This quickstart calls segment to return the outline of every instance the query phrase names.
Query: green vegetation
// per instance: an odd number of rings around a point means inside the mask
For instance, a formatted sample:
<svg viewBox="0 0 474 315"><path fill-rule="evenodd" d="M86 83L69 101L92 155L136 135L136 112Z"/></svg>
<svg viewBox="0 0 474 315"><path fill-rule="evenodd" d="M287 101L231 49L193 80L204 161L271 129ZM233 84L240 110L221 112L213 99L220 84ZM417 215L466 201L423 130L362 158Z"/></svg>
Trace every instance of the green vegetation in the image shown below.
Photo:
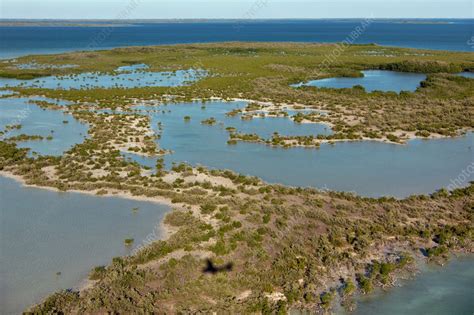
<svg viewBox="0 0 474 315"><path fill-rule="evenodd" d="M18 149L14 143L9 143L2 141L0 141L0 152L1 156L0 161L0 170L4 170L5 166L14 164L25 159L26 155L27 155L28 149Z"/></svg>
<svg viewBox="0 0 474 315"><path fill-rule="evenodd" d="M20 135L7 138L6 141L13 142L33 141L39 141L44 139L42 136L38 135L30 135L22 134Z"/></svg>
<svg viewBox="0 0 474 315"><path fill-rule="evenodd" d="M134 239L132 238L128 238L124 240L124 244L127 246L131 246L134 242Z"/></svg>
<svg viewBox="0 0 474 315"><path fill-rule="evenodd" d="M98 266L93 269L89 275L89 279L92 280L98 280L103 279L106 274L106 267L104 266Z"/></svg>
<svg viewBox="0 0 474 315"><path fill-rule="evenodd" d="M360 275L358 279L359 285L363 293L366 294L370 293L373 289L373 287L371 279L366 277L362 275Z"/></svg>
<svg viewBox="0 0 474 315"><path fill-rule="evenodd" d="M34 61L40 64L62 65L74 63L78 67L28 70L17 69L8 64L0 65L0 76L10 77L77 74L83 72L111 72L119 66L131 63L144 63L150 66L149 71L164 71L196 68L208 70L212 74L189 86L175 87L150 87L126 89L122 88L82 90L58 90L13 88L24 94L45 95L54 98L65 99L80 103L99 101L101 107L115 108L128 105L131 99L169 99L165 95L175 95L172 101L190 101L197 98L206 100L212 97L227 99L238 97L258 101L270 101L276 104L305 104L303 107L327 111L330 115L312 118L312 121L327 122L335 127L336 139L350 139L366 137L372 134L374 138L385 139L389 136L396 142L406 140L394 138L396 132L415 134L425 137L433 135L452 136L472 128L474 80L452 75L463 70L474 70L474 57L472 53L417 50L369 45L353 45L344 50L335 62L322 72L319 66L337 46L327 45L277 43L219 43L150 47L124 48L93 52L80 52L49 56L35 56ZM292 88L289 84L333 76L360 76L363 69L381 69L427 73L428 77L416 93L366 92L362 89L321 89L310 87ZM251 102L244 111L252 113L265 107L259 102ZM30 63L34 57L21 57L15 63ZM252 119L250 115L242 115L243 119ZM296 116L295 121L301 121L302 116ZM233 111L228 115L235 115L240 111Z"/></svg>
<svg viewBox="0 0 474 315"><path fill-rule="evenodd" d="M337 294L349 298L357 289L368 294L376 286L390 285L396 271L410 265L412 260L407 251L415 253L435 235L435 240L451 251L472 246L472 227L467 223L471 214L473 186L450 193L413 197L401 201L388 198L374 199L333 192L323 193L311 189L293 188L276 185L267 185L256 179L224 171L191 168L185 164L178 164L173 168L181 174L201 173L218 178L229 178L235 186L227 195L221 193L228 190L208 182L195 182L175 181L172 185L164 183L160 176L138 176L119 179L115 176L104 177L100 181L84 178L79 181L64 178L61 185L68 185L69 189L94 189L98 187L128 191L135 195L152 196L165 196L174 200L177 208L166 216L165 223L177 230L168 240L155 242L132 257L116 258L107 268L101 267L93 269L90 278L99 282L80 296L58 292L33 310L41 313L56 309L66 312L123 311L132 313L140 310L157 311L195 311L272 312L285 311L296 305L308 309L319 307L329 310ZM25 157L14 163L8 162L7 168L13 166L26 177L29 182L37 182L37 178L44 178L40 168L48 163L47 159L32 160ZM235 267L230 271L204 277L202 273L205 263L202 256L214 258L219 265L231 261ZM349 278L340 291L328 284L330 279L339 277L341 264L348 266L358 282L358 289ZM93 147L87 141L72 150L83 151L86 158ZM1 162L8 160L14 147L5 143L6 152L1 151ZM283 295L286 300L270 300L264 296L276 292ZM251 292L245 299L238 301L227 297L236 297L247 290ZM377 250L390 241L392 251L388 253ZM62 174L67 170L77 172L80 168L57 168ZM59 183L54 181L47 184L59 187ZM378 258L366 263L368 256ZM147 292L153 292L153 298L147 298ZM55 159L49 163L61 164ZM124 299L133 293L133 299ZM214 303L207 303L210 297Z"/></svg>
<svg viewBox="0 0 474 315"><path fill-rule="evenodd" d="M443 254L446 254L448 250L447 249L446 247L441 245L442 246L438 246L430 248L426 250L428 257L434 257L439 256Z"/></svg>
<svg viewBox="0 0 474 315"><path fill-rule="evenodd" d="M202 124L207 125L215 125L217 122L215 118L213 117L211 117L205 120L201 121Z"/></svg>
<svg viewBox="0 0 474 315"><path fill-rule="evenodd" d="M443 61L407 60L401 61L403 62L388 63L381 66L380 69L385 70L404 72L427 73L457 73L463 71L464 69L462 64L457 64L450 62Z"/></svg>
<svg viewBox="0 0 474 315"><path fill-rule="evenodd" d="M351 279L348 279L344 285L342 293L343 297L351 296L355 291L356 290L356 286L355 285Z"/></svg>
<svg viewBox="0 0 474 315"><path fill-rule="evenodd" d="M166 170L161 155L168 153L157 146L160 135L153 135L150 118L129 110L136 100L176 102L208 99L212 97L253 99L245 109L228 113L251 119L266 107L270 107L264 115L285 116L281 104L318 111L291 116L296 123L321 122L333 127L334 135L317 137L287 137L276 133L268 140L253 134L242 134L232 127L227 127L230 145L243 140L281 146L317 146L324 141L359 140L365 138L404 142L410 133L425 137L435 135L452 136L473 128L474 80L451 75L460 69L474 69L473 53L430 52L370 45L351 46L322 74L318 66L335 45L253 43L224 43L151 47L141 47L34 57L41 64L78 64L76 68L54 68L23 71L0 64L0 74L9 77L28 77L96 71L109 72L123 64L144 63L153 71L199 68L208 70L211 75L189 86L168 88L154 87L124 89L60 90L13 88L23 95L40 95L74 101L66 110L76 119L89 125L88 138L59 157L44 156L30 157L12 141L0 141L0 170L22 177L27 184L56 188L61 191L80 190L98 194L115 193L170 201L175 209L163 221L170 229L169 237L152 243L131 256L113 259L110 265L93 269L89 277L97 282L84 292L64 291L56 293L31 310L36 313L282 313L296 308L304 310L329 309L339 293L346 298L358 291L368 293L378 286L390 286L397 274L411 265L420 248L426 248L428 257L444 256L452 252L473 250L472 214L474 185L451 192L440 191L428 196L415 196L401 200L390 198L365 198L346 193L322 192L314 189L266 184L259 179L224 170L210 170L181 163L173 165L171 171ZM334 75L357 76L363 69L393 69L430 72L422 87L415 93L367 93L362 89L342 89L291 88L290 84ZM120 152L131 152L157 158L157 173L125 159ZM218 266L231 266L210 274L203 273L208 258ZM200 123L214 126L218 122L211 117ZM106 108L119 110L113 114L93 110ZM28 63L33 57L22 57L16 63ZM367 55L368 50L394 56ZM128 237L123 243L131 246L135 240ZM159 132L166 127L158 123ZM346 279L337 285L335 279ZM19 124L8 129L21 129Z"/></svg>
<svg viewBox="0 0 474 315"><path fill-rule="evenodd" d="M335 296L335 292L333 291L329 291L331 292L326 292L322 294L320 298L321 300L321 306L326 309L328 309L331 305L333 301Z"/></svg>

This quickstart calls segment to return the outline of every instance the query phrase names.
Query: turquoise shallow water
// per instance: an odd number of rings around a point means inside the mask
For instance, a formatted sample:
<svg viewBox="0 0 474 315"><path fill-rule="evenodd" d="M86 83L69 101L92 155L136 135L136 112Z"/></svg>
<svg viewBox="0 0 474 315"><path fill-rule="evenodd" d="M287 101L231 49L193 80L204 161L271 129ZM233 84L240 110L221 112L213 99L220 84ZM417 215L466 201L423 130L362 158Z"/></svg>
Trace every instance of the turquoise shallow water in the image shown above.
<svg viewBox="0 0 474 315"><path fill-rule="evenodd" d="M86 275L91 266L106 263L111 256L128 253L122 246L123 238L133 236L138 239L151 230L162 215L158 206L141 204L137 218L128 211L138 203L112 198L99 198L73 194L60 194L21 187L9 180L0 178L1 249L0 256L0 303L3 313L18 313L26 306L54 290L73 286ZM201 126L196 118L200 117L198 113L193 113L193 120L185 126L181 116L168 115L163 140L165 148L177 150L166 161L188 161L221 168L229 168L248 174L261 176L268 181L377 194L391 193L405 195L416 192L429 192L444 185L459 174L473 159L472 150L474 138L471 134L464 138L429 141L416 140L404 147L374 143L347 143L319 150L293 149L289 150L269 148L261 145L241 143L230 148L225 145L227 134L218 126ZM280 20L247 22L165 23L134 25L117 28L98 48L138 45L244 40L249 41L281 41L340 42L359 24L359 20L310 21ZM465 299L467 292L472 298L472 262L452 263L447 275L442 269L433 269L432 278L440 277L440 283L426 281L418 287L416 279L407 295L387 294L361 304L357 314L472 314L472 299ZM472 37L472 20L452 20L447 23L400 23L388 20L376 20L357 42L410 47L472 51L467 39ZM0 34L0 59L35 53L55 53L65 51L89 49L90 40L103 31L102 27L2 27ZM234 120L229 121L247 131L257 131L263 135L269 135L278 124L283 124L287 133L326 132L322 126L296 128L282 119L250 122L246 125ZM58 154L75 142L81 141L82 137L66 136L54 150L51 142L38 146L35 150L44 154ZM89 88L97 85L83 81L60 82L52 78L43 84L54 88ZM128 80L110 80L105 87L128 85ZM155 84L166 82L154 77L141 77L140 81ZM204 120L214 114L209 106L202 116ZM34 114L31 124L41 120L41 114ZM129 86L136 86L138 78L135 74ZM0 118L4 112L0 107Z"/></svg>
<svg viewBox="0 0 474 315"><path fill-rule="evenodd" d="M398 197L403 197L413 194L430 193L440 188L450 185L452 180L457 180L461 172L474 162L474 134L470 133L459 138L432 140L412 140L406 145L397 145L366 141L338 143L334 146L322 145L320 149L295 148L288 149L271 147L261 144L239 142L237 145L227 145L228 133L224 128L231 125L241 131L249 133L255 132L262 136L267 137L277 130L283 135L304 135L331 132L322 124L296 124L286 118L268 118L243 121L238 117L226 117L225 113L235 108L245 107L245 102L213 102L205 105L203 110L200 103L191 103L157 107L148 113L152 118L152 125L156 132L161 134L160 147L174 152L164 157L169 166L173 162L187 162L193 165L202 165L213 168L233 170L248 175L258 176L269 182L298 186L308 186L341 191L352 191L362 195L373 196L392 195ZM155 160L129 154L139 163L154 167ZM202 125L200 121L213 117L217 120L217 124L213 126ZM460 185L467 185L473 178L471 173L471 177L461 178ZM158 122L162 122L163 130L162 134L158 129ZM188 123L183 120L186 114L192 118Z"/></svg>
<svg viewBox="0 0 474 315"><path fill-rule="evenodd" d="M270 182L337 190L352 191L369 196L392 195L400 197L415 193L427 193L448 185L473 162L474 133L470 133L463 137L437 140L412 140L405 146L368 142L338 143L334 146L324 145L319 150L298 148L286 149L251 143L240 143L230 146L226 144L228 133L225 128L231 125L241 132L258 134L269 138L275 130L284 135L328 134L332 131L322 124L297 124L286 118L257 118L249 120L225 116L228 111L246 106L244 102L211 102L204 105L198 102L154 107L138 107L143 113L151 116L153 129L162 135L159 145L174 152L164 158L168 164L185 161L195 165L201 164L212 168L231 169L241 173L258 176ZM106 198L68 193L59 193L22 187L13 181L0 177L1 243L1 270L0 303L7 314L16 312L56 290L77 285L94 265L107 263L111 257L130 253L123 245L123 239L130 237L140 241L154 229L168 208L163 206L115 198ZM47 135L53 129L57 141L22 143L43 154L60 154L74 144L82 140L88 129L61 111L43 110L21 98L0 99L0 126L14 122L20 111L29 108L28 114L20 122L24 127L18 132ZM155 165L155 160L129 155L144 164ZM200 121L213 117L218 121L214 126L203 125ZM472 178L466 177L461 184L466 184ZM135 207L140 207L137 214L130 210ZM163 132L158 129L158 122L163 124ZM183 116L190 116L191 120L186 122ZM470 266L457 268L459 272ZM453 278L453 287L457 282L457 278ZM69 124L61 123L68 118Z"/></svg>
<svg viewBox="0 0 474 315"><path fill-rule="evenodd" d="M464 77L474 79L474 72L463 72L459 73L459 75Z"/></svg>
<svg viewBox="0 0 474 315"><path fill-rule="evenodd" d="M39 141L28 141L18 142L18 147L26 148L30 148L31 152L36 152L42 155L60 155L77 143L81 143L87 135L88 126L76 120L71 115L67 114L60 110L44 110L38 106L28 101L33 100L46 101L66 106L67 102L37 97L35 98L0 98L0 130L4 130L7 125L21 125L21 129L14 129L2 136L2 139L24 134L29 135L39 135L45 138ZM45 139L49 136L53 136L51 140Z"/></svg>
<svg viewBox="0 0 474 315"><path fill-rule="evenodd" d="M29 63L17 64L16 63L15 68L19 69L28 70L47 69L64 69L77 67L77 65L71 64L55 65L43 64L39 64L35 62L31 62Z"/></svg>
<svg viewBox="0 0 474 315"><path fill-rule="evenodd" d="M181 162L221 169L230 169L243 174L257 176L269 182L297 186L307 186L340 191L350 191L367 196L379 196L388 195L403 197L413 194L430 193L440 188L455 184L462 186L474 179L470 173L466 176L460 176L474 161L474 133L452 139L425 140L412 140L406 145L395 145L371 141L343 142L333 145L323 144L320 149L308 148L276 148L261 144L240 142L236 145L228 145L229 134L225 127L234 127L240 132L257 134L268 139L276 130L282 135L306 135L331 134L331 129L322 124L298 124L285 117L273 118L255 118L251 120L242 120L239 115L232 117L225 115L232 110L245 107L245 102L211 102L204 105L198 102L151 107L137 107L142 114L151 116L153 130L162 137L158 142L159 146L173 152L164 158L169 168L173 162ZM58 155L77 143L82 142L87 133L87 127L61 111L43 110L21 98L7 98L0 101L0 127L10 124L27 108L27 115L18 122L23 125L22 129L12 131L11 136L23 133L34 135L53 136L52 140L20 142L19 147L28 147L41 154ZM131 158L144 165L152 167L156 166L156 159L127 154ZM218 122L211 127L200 122L212 117ZM184 116L191 116L190 121L185 121ZM158 123L162 123L163 131L159 130Z"/></svg>
<svg viewBox="0 0 474 315"><path fill-rule="evenodd" d="M415 279L407 281L403 281L403 286L399 287L393 288L385 292L379 291L374 294L360 298L358 302L358 306L355 312L348 314L359 315L449 315L472 315L474 312L474 256L467 256L451 260L446 266L425 266L422 271Z"/></svg>
<svg viewBox="0 0 474 315"><path fill-rule="evenodd" d="M362 72L365 76L358 78L351 78L341 77L321 79L293 85L294 87L303 86L313 86L321 88L351 88L357 85L363 86L367 92L377 91L376 90L385 92L392 91L398 93L402 91L415 91L420 86L420 82L426 79L426 75L424 74L377 70L367 70Z"/></svg>
<svg viewBox="0 0 474 315"><path fill-rule="evenodd" d="M37 302L54 291L75 287L86 278L92 267L109 263L112 257L129 254L133 248L125 248L124 238L135 238L135 248L151 233L155 231L155 237L160 237L159 223L169 208L163 205L117 198L100 197L74 193L60 193L39 189L22 187L18 182L0 176L0 302L1 314L17 314L33 303ZM131 210L136 207L140 209L135 212Z"/></svg>
<svg viewBox="0 0 474 315"><path fill-rule="evenodd" d="M62 89L66 90L77 89L108 88L124 88L147 87L151 86L155 87L159 86L166 87L182 86L194 81L198 80L207 74L205 71L191 69L172 72L156 72L134 71L139 69L131 67L127 68L119 68L116 74L90 73L85 73L69 76L55 76L43 77L31 80L24 80L5 78L0 78L0 88L17 87L43 88L50 89Z"/></svg>
<svg viewBox="0 0 474 315"><path fill-rule="evenodd" d="M19 94L15 91L9 90L0 90L0 97L8 97L12 96L16 94Z"/></svg>
<svg viewBox="0 0 474 315"><path fill-rule="evenodd" d="M133 64L131 65L118 67L116 71L119 72L129 72L133 71L144 70L149 69L149 66L145 64Z"/></svg>

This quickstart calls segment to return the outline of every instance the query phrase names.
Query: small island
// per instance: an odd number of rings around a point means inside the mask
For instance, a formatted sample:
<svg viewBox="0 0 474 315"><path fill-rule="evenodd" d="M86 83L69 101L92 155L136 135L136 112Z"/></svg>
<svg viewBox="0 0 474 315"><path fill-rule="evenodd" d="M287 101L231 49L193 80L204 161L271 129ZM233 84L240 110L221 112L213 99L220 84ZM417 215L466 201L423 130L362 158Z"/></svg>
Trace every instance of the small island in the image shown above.
<svg viewBox="0 0 474 315"><path fill-rule="evenodd" d="M446 261L452 253L473 253L472 213L474 185L455 187L402 198L360 196L352 193L268 183L260 178L183 162L166 165L164 159L171 153L159 142L170 126L155 117L170 115L169 107L181 102L192 103L204 115L202 119L181 112L172 123L185 125L190 131L193 123L207 130L218 128L228 136L220 138L225 148L232 150L247 142L288 149L303 147L313 150L327 150L344 142L369 141L401 145L412 139L455 138L472 131L474 118L474 80L456 75L463 71L474 71L474 55L470 53L419 50L368 45L349 45L341 54L337 62L324 67L325 58L341 46L334 44L259 43L220 43L124 48L100 51L28 56L0 63L0 77L13 80L8 89L17 92L13 97L39 96L68 101L67 105L40 103L47 111L61 111L70 117L58 123L65 129L75 120L87 125L87 137L58 156L46 155L32 156L27 148L20 146L23 141L42 141L41 135L25 134L0 140L0 174L14 178L28 185L63 191L75 191L107 197L113 196L164 203L174 208L164 219L165 237L134 250L130 256L114 258L109 265L92 268L89 285L81 290L68 290L55 293L29 310L35 313L163 312L168 313L284 313L291 311L326 313L338 303L351 310L356 294L369 294L377 287L388 289L402 276L413 273L421 263ZM185 69L207 72L190 82L162 86L67 89L24 86L20 81L51 77L61 80L77 80L81 73L113 74L118 67L145 64L148 68L136 71L173 73ZM415 92L366 91L358 86L340 89L293 85L301 82L332 77L357 77L368 69L427 74ZM207 113L214 100L245 102L246 106L237 109L229 106L226 117L238 117L239 123L276 118L288 119L292 124L321 124L332 130L329 135L286 135L275 129L269 138L226 125ZM32 63L58 66L22 69L14 65ZM124 238L125 247L138 246L139 239ZM22 129L21 124L2 129L2 135ZM129 155L153 162L147 166L129 158ZM76 67L59 67L71 63Z"/></svg>

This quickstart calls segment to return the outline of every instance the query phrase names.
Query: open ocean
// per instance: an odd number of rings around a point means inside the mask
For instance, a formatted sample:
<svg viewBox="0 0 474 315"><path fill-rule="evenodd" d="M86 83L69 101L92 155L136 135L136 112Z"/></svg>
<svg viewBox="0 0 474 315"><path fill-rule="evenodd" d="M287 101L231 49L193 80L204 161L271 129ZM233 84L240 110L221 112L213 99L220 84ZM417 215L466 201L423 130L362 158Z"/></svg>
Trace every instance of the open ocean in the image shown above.
<svg viewBox="0 0 474 315"><path fill-rule="evenodd" d="M99 27L95 21L93 26L0 26L0 59L11 58L26 55L56 53L79 50L104 49L116 47L192 43L235 41L281 42L340 42L346 39L364 20L350 19L348 20L261 20L257 21L241 20L218 21L142 22L112 27ZM434 20L374 20L355 43L375 43L381 45L428 49L459 51L474 51L474 19Z"/></svg>

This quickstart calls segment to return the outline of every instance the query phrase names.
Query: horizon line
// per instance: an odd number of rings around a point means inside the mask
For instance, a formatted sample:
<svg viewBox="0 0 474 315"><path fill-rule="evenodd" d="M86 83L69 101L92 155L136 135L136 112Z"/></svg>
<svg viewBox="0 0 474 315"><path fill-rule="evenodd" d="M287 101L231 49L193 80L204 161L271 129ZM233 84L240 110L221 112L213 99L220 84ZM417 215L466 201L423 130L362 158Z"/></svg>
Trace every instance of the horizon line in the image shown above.
<svg viewBox="0 0 474 315"><path fill-rule="evenodd" d="M263 17L261 18L141 18L121 19L99 18L0 18L0 21L5 20L16 20L39 21L43 21L47 20L52 21L161 21L194 20L233 20L231 21L240 20L252 21L267 20L354 20L358 19L387 20L458 20L474 20L474 17L339 17L317 18L302 18L280 17L269 17L267 18Z"/></svg>

